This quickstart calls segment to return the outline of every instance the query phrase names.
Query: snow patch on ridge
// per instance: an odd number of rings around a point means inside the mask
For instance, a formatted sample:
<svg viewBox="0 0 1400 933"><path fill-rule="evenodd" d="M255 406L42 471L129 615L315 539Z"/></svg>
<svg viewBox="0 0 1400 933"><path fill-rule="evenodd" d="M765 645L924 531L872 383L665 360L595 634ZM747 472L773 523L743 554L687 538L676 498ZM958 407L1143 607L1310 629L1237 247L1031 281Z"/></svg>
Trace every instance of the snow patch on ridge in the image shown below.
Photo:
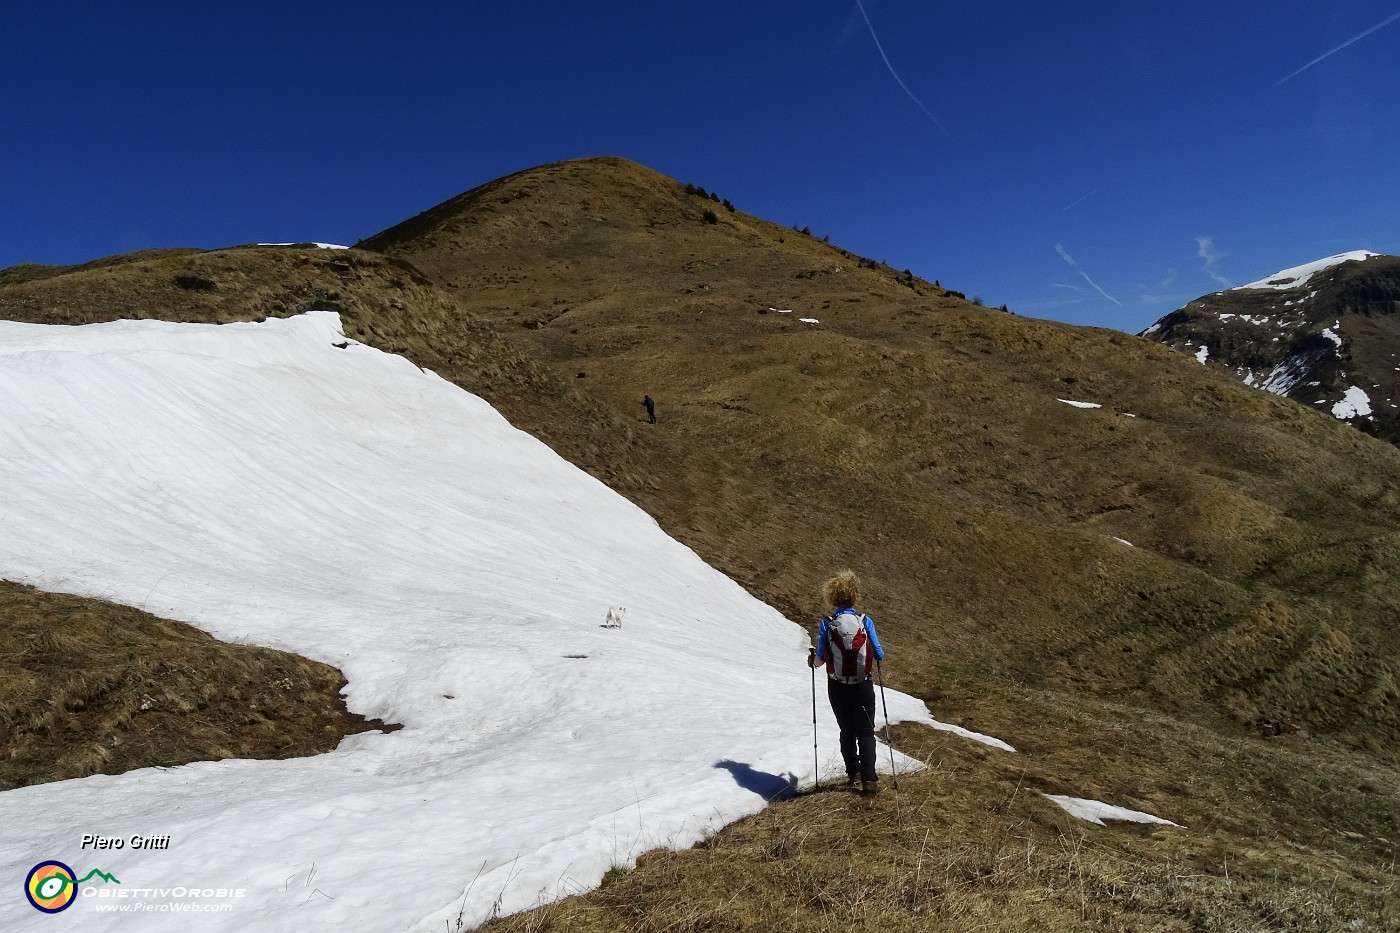
<svg viewBox="0 0 1400 933"><path fill-rule="evenodd" d="M1362 261L1380 255L1364 250L1355 250L1280 271L1264 279L1231 289L1229 290L1258 289L1267 289L1284 290L1302 287L1316 273L1348 261Z"/></svg>
<svg viewBox="0 0 1400 933"><path fill-rule="evenodd" d="M312 242L310 245L324 249L341 250L346 250L351 248L347 246L316 242ZM300 244L296 243L287 242L285 243L258 243L257 246L294 246Z"/></svg>

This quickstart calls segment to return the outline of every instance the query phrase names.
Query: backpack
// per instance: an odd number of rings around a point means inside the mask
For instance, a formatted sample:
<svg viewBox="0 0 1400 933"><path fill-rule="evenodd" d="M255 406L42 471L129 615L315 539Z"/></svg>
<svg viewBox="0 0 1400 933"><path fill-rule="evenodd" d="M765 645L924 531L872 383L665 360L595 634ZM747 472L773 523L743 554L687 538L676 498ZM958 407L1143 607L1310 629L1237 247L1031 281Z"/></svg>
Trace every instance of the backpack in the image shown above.
<svg viewBox="0 0 1400 933"><path fill-rule="evenodd" d="M842 610L830 618L827 625L827 664L829 676L840 683L851 684L861 683L869 676L873 668L874 655L866 628L866 617L858 612Z"/></svg>

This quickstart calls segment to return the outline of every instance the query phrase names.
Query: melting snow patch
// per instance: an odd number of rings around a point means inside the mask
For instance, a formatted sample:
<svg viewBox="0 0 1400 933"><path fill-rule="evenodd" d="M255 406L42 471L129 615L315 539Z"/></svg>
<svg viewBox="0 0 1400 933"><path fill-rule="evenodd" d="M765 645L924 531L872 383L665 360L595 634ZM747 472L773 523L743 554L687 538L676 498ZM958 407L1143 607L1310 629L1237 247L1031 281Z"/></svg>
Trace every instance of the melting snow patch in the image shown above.
<svg viewBox="0 0 1400 933"><path fill-rule="evenodd" d="M1364 416L1369 417L1372 413L1369 397L1360 387L1353 386L1348 389L1343 398L1332 407L1332 413L1334 417L1345 420L1350 418Z"/></svg>
<svg viewBox="0 0 1400 933"><path fill-rule="evenodd" d="M927 724L938 730L947 731L962 737L999 749L1012 752L1016 751L1013 746L997 738L971 731L959 726L948 724L933 720Z"/></svg>
<svg viewBox="0 0 1400 933"><path fill-rule="evenodd" d="M1125 539L1116 536L1112 539L1118 542L1129 547L1134 547L1131 542L1130 542Z"/></svg>
<svg viewBox="0 0 1400 933"><path fill-rule="evenodd" d="M351 248L347 246L315 242L310 245L325 249L345 250ZM257 246L292 246L300 244L290 243L258 243Z"/></svg>
<svg viewBox="0 0 1400 933"><path fill-rule="evenodd" d="M1330 326L1322 331L1322 335L1340 348L1342 345L1342 339Z"/></svg>
<svg viewBox="0 0 1400 933"><path fill-rule="evenodd" d="M1068 399L1059 398L1058 401L1077 408L1086 409L1097 409L1102 407L1102 404L1070 400Z"/></svg>
<svg viewBox="0 0 1400 933"><path fill-rule="evenodd" d="M1103 821L1108 819L1175 826L1179 825L1167 820L1145 813L1111 805L1094 800L1057 795L1045 794L1045 797L1055 803L1071 815L1101 826L1106 825Z"/></svg>
<svg viewBox="0 0 1400 933"><path fill-rule="evenodd" d="M1355 250L1277 272L1268 278L1235 288L1230 290L1255 289L1275 289L1279 290L1296 288L1305 285L1309 280L1316 273L1348 261L1362 261L1378 255L1364 250Z"/></svg>
<svg viewBox="0 0 1400 933"><path fill-rule="evenodd" d="M1207 360L1209 352L1207 346L1203 345L1198 348L1195 357L1200 364L1205 364Z"/></svg>
<svg viewBox="0 0 1400 933"><path fill-rule="evenodd" d="M1140 336L1148 336L1160 330L1162 325L1159 321L1141 332Z"/></svg>
<svg viewBox="0 0 1400 933"><path fill-rule="evenodd" d="M1307 374L1306 360L1295 356L1291 356L1278 363L1264 380L1262 388L1267 391L1285 397L1297 383Z"/></svg>
<svg viewBox="0 0 1400 933"><path fill-rule="evenodd" d="M777 313L784 314L788 314L792 313L792 309L781 309L770 307L769 310Z"/></svg>
<svg viewBox="0 0 1400 933"><path fill-rule="evenodd" d="M819 320L814 318L804 318L806 317L798 319L803 323L812 324L814 325L819 323Z"/></svg>

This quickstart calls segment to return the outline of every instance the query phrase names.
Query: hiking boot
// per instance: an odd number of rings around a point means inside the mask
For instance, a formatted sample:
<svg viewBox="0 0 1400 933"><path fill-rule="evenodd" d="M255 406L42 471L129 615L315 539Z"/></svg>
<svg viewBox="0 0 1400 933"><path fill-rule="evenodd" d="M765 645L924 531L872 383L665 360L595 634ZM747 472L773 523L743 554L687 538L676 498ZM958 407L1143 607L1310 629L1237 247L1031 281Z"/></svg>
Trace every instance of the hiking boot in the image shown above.
<svg viewBox="0 0 1400 933"><path fill-rule="evenodd" d="M863 780L861 788L861 795L867 797L873 797L877 795L878 791L878 782L875 780Z"/></svg>
<svg viewBox="0 0 1400 933"><path fill-rule="evenodd" d="M848 775L843 786L845 790L858 791L861 789L861 780L859 775Z"/></svg>

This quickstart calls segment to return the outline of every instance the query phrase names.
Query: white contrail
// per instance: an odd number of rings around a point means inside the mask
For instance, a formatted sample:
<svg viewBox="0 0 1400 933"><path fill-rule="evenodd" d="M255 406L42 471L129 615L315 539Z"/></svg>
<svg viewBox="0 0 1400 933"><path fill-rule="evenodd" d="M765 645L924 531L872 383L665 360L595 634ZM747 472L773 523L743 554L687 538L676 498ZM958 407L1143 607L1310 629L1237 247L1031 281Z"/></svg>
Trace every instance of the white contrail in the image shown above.
<svg viewBox="0 0 1400 933"><path fill-rule="evenodd" d="M889 72L906 94L930 119L949 139L953 139L952 135L933 113L929 109L909 88L896 72L884 50L863 5L861 0L855 0L857 5L880 54Z"/></svg>
<svg viewBox="0 0 1400 933"><path fill-rule="evenodd" d="M1315 59L1279 81L1275 84L1275 88L1359 40L1400 19L1400 13L1396 13L1380 23L1346 41Z"/></svg>
<svg viewBox="0 0 1400 933"><path fill-rule="evenodd" d="M1103 188L1098 188L1076 200L1062 209L1062 211L1067 211L1081 203L1099 192Z"/></svg>
<svg viewBox="0 0 1400 933"><path fill-rule="evenodd" d="M1059 254L1067 263L1072 268L1082 276L1088 284L1094 288L1101 295L1121 307L1122 307L1122 302L1110 295L1089 277L1078 265L1071 255L1063 248L1062 244L1056 243L1056 249Z"/></svg>

